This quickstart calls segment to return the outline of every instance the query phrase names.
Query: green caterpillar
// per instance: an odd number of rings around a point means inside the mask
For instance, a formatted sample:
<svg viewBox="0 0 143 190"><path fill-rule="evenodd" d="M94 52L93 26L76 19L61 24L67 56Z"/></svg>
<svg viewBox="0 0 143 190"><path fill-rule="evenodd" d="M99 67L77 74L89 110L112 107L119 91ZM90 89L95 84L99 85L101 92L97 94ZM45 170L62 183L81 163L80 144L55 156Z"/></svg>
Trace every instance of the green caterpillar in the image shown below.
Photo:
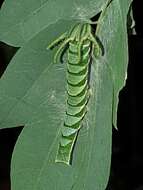
<svg viewBox="0 0 143 190"><path fill-rule="evenodd" d="M58 151L56 157L56 162L62 162L66 164L70 165L71 161L71 156L76 139L79 131L82 126L82 121L86 114L87 110L87 106L89 99L89 82L90 84L89 78L90 72L89 68L92 61L93 55L98 56L100 55L101 51L100 47L93 34L92 31L91 25L87 23L81 23L75 25L70 31L63 34L56 40L49 45L47 49L52 48L61 43L61 44L54 57L54 62L57 62L57 58L62 56L62 54L66 48L68 52L67 53L67 102L65 118L63 126L61 130L61 136L59 144Z"/></svg>

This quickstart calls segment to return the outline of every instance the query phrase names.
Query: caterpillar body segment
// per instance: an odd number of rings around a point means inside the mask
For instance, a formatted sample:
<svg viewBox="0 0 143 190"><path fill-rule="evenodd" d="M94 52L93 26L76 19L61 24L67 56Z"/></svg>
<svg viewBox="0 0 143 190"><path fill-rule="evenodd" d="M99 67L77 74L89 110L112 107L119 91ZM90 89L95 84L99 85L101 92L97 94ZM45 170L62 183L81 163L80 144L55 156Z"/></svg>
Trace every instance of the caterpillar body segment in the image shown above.
<svg viewBox="0 0 143 190"><path fill-rule="evenodd" d="M66 88L67 92L67 100L66 104L67 104L65 112L65 117L61 131L61 136L55 161L58 162L62 162L69 165L71 164L71 157L74 145L79 131L82 126L82 121L86 115L87 111L87 106L89 98L89 82L90 84L89 77L90 73L89 72L89 66L92 59L92 55L96 47L97 55L101 54L100 53L100 48L94 36L93 37L91 26L87 22L82 24L78 24L73 27L68 33L65 33L47 47L50 49L61 43L61 44L54 57L54 63L61 56L66 46L67 49L67 70L66 74L67 86Z"/></svg>

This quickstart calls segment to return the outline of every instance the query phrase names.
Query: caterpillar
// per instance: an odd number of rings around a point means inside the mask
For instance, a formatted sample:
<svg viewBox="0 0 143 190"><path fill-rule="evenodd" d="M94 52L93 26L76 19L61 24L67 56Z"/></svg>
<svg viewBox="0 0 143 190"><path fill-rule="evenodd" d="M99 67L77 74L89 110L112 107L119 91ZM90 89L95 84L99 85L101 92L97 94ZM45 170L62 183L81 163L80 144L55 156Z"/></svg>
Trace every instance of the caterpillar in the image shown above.
<svg viewBox="0 0 143 190"><path fill-rule="evenodd" d="M61 162L70 165L71 163L71 158L73 150L74 145L79 131L82 126L82 122L87 112L87 105L90 97L89 92L90 79L89 74L90 76L90 70L89 68L92 61L93 55L98 56L101 54L101 49L96 39L93 34L91 26L89 23L78 23L68 32L66 32L48 46L48 49L51 49L60 44L59 48L55 54L54 59L55 64L58 59L62 57L63 52L66 52L67 49L67 64L66 66L67 70L66 75L67 85L66 92L67 90L67 95L66 108L65 117L63 125L61 129L61 135L55 162Z"/></svg>

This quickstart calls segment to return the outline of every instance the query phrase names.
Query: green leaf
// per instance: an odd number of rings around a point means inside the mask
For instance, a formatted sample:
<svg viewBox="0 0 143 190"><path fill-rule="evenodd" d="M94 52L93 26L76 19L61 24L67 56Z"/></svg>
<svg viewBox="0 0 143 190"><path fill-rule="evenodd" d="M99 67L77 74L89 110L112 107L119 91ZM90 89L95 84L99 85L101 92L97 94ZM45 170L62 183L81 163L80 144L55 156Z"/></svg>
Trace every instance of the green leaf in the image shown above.
<svg viewBox="0 0 143 190"><path fill-rule="evenodd" d="M123 2L117 0L111 2L105 13L101 17L97 31L98 38L104 49L104 55L91 65L91 95L88 107L88 112L83 123L83 127L80 131L73 154L73 159L72 166L67 166L54 162L58 145L59 135L59 130L63 123L65 110L66 81L65 76L65 64L53 64L53 58L56 50L46 51L46 46L69 28L74 22L61 21L54 24L49 24L48 28L36 33L28 39L32 38L29 42L25 43L23 47L18 52L8 67L0 82L0 102L1 128L25 125L24 129L20 135L15 147L12 160L11 175L12 190L46 190L50 189L57 190L80 190L84 189L89 190L104 190L107 184L110 170L111 152L112 122L112 115L114 116L113 120L116 125L116 114L119 90L125 85L125 80L128 58L127 53L127 43L126 18L130 2L129 0ZM14 43L20 43L15 41Z"/></svg>
<svg viewBox="0 0 143 190"><path fill-rule="evenodd" d="M111 81L111 77L105 64L100 62L93 63L92 70L91 87L92 85L92 93L88 107L88 112L82 129L79 134L75 149L73 155L73 159L72 166L67 167L65 164L54 163L58 144L58 140L59 127L63 124L65 105L65 98L63 94L65 87L65 70L63 69L63 65L56 65L50 68L50 70L45 73L45 77L41 79L40 84L48 81L46 90L49 98L47 99L46 104L47 109L41 108L38 113L34 113L31 123L27 124L21 134L15 148L12 161L12 188L15 190L40 190L44 189L63 190L81 190L85 188L87 190L96 189L94 190L105 189L107 184L110 168L111 147L112 125L112 99L113 89ZM36 94L37 89L36 86L31 91ZM52 75L55 79L57 75L57 79L53 81Z"/></svg>
<svg viewBox="0 0 143 190"><path fill-rule="evenodd" d="M136 35L135 22L133 14L133 11L132 6L131 6L128 13L127 20L128 34L131 35Z"/></svg>
<svg viewBox="0 0 143 190"><path fill-rule="evenodd" d="M54 162L58 141L58 131L63 122L65 109L65 81L65 65L59 64L52 64L53 56L53 51L46 52L46 48L47 44L54 39L61 33L65 31L72 23L60 22L55 25L51 26L25 45L25 47L21 48L8 67L0 82L1 99L3 103L0 107L5 108L0 110L2 118L1 127L12 127L26 124L25 127L20 136L13 154L11 177L13 190L24 190L49 189L67 190L72 188L75 190L79 190L84 188L89 189L105 189L108 179L110 168L111 146L111 140L112 122L111 118L112 114L112 98L113 90L111 81L111 77L105 64L100 62L94 63L93 62L91 79L93 88L88 113L82 129L79 135L74 152L73 159L73 164L71 168L61 164L55 164Z"/></svg>
<svg viewBox="0 0 143 190"><path fill-rule="evenodd" d="M126 80L127 76L128 56L128 48L127 27L127 16L130 5L132 1L132 0L123 1L117 0L112 2L110 5L106 10L105 15L104 13L99 22L99 25L97 29L97 35L101 41L102 45L104 48L104 62L109 66L112 77L114 88L114 92L113 111L113 124L117 129L117 118L118 98L120 90L124 87Z"/></svg>
<svg viewBox="0 0 143 190"><path fill-rule="evenodd" d="M18 0L5 0L5 1L0 12L0 41L2 41L11 45L16 46L23 46L23 44L50 25L57 22L58 20L63 19L68 19L72 20L75 19L82 20L86 20L97 14L101 9L107 0L71 0L61 0L63 1L55 0L26 0L22 1Z"/></svg>
<svg viewBox="0 0 143 190"><path fill-rule="evenodd" d="M43 101L46 101L49 97L47 96L47 92L44 92L43 88L47 86L48 80L44 83L38 84L37 88L37 92L33 94L31 98L29 98L29 94L33 88L37 84L41 77L45 75L45 72L48 71L52 67L54 54L55 51L47 51L46 48L49 44L53 40L64 32L68 30L71 26L73 22L65 22L61 21L55 25L51 25L50 27L46 29L35 38L28 43L22 48L21 48L13 58L5 72L0 81L0 128L5 128L25 125L31 118L32 114L36 112ZM54 82L56 75L54 78L54 73L51 73L51 76Z"/></svg>

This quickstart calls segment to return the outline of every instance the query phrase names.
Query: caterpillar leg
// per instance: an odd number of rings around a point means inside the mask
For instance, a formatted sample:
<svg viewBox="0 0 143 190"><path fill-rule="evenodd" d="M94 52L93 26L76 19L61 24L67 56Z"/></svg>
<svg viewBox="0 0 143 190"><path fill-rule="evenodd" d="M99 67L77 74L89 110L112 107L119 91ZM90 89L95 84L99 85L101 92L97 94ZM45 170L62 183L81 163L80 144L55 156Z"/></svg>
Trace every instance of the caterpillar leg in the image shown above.
<svg viewBox="0 0 143 190"><path fill-rule="evenodd" d="M50 44L48 45L47 50L50 49L52 49L53 48L65 39L67 35L67 32L64 33L58 38Z"/></svg>
<svg viewBox="0 0 143 190"><path fill-rule="evenodd" d="M59 49L57 51L54 57L54 63L57 63L58 61L58 57L60 57L60 56L64 50L66 45L71 41L70 37L69 39L65 40L64 41L61 45Z"/></svg>

